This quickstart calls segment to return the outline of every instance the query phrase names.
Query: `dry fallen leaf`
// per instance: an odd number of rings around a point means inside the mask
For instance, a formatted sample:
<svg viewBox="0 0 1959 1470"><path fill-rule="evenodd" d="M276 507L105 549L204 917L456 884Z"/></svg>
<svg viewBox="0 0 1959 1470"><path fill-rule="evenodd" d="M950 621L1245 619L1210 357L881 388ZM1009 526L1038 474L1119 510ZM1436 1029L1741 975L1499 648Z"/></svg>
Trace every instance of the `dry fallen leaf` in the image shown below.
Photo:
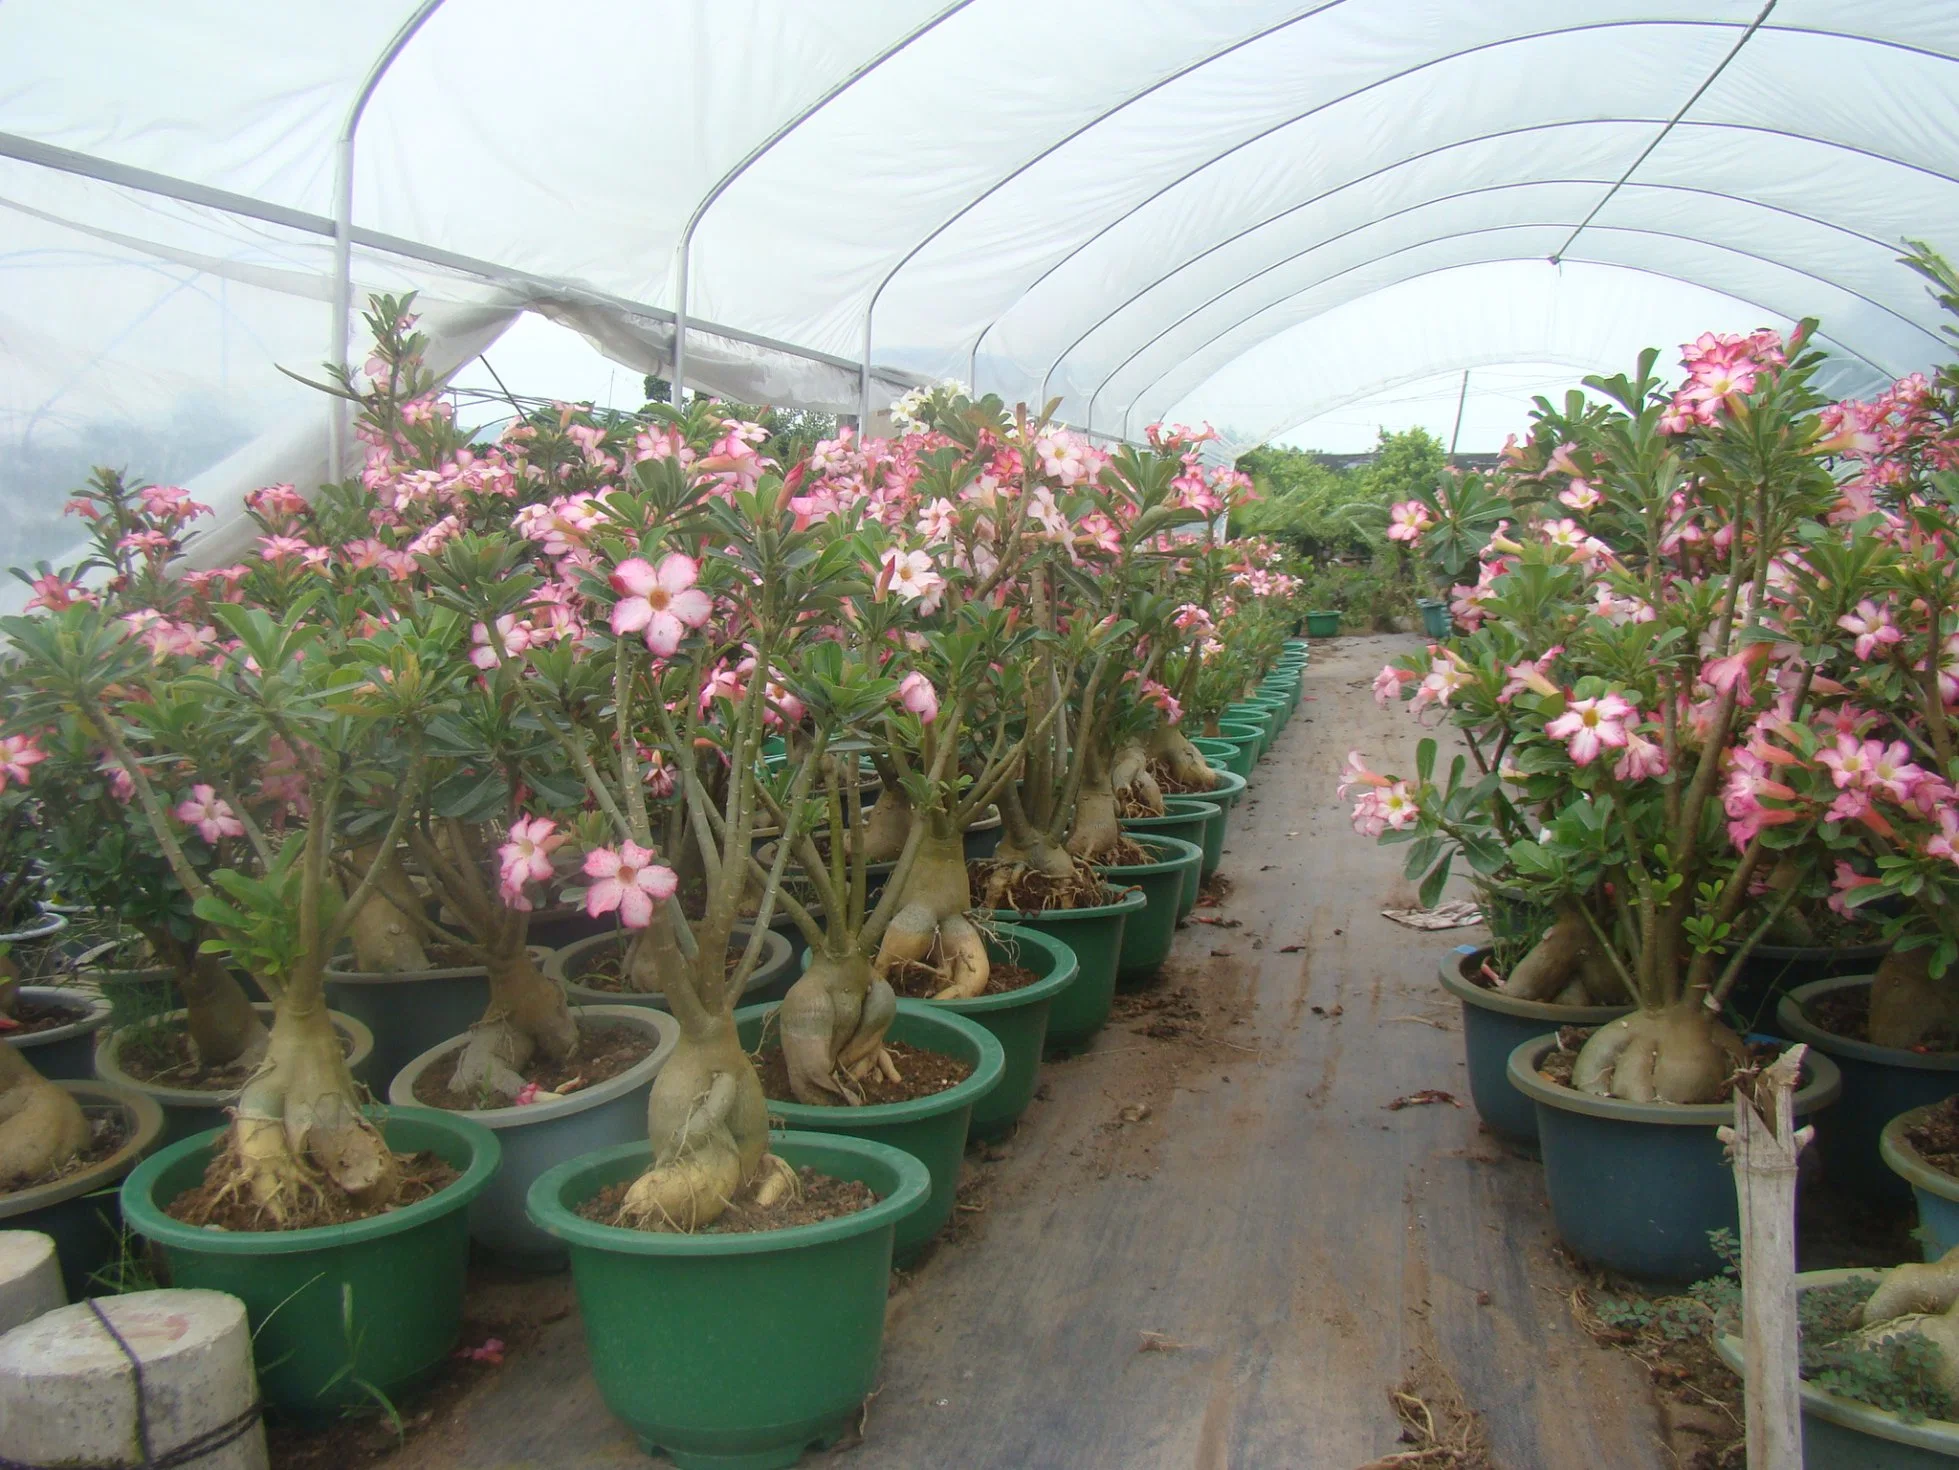
<svg viewBox="0 0 1959 1470"><path fill-rule="evenodd" d="M1441 1104L1445 1104L1459 1108L1463 1106L1451 1093L1438 1089L1424 1089L1408 1095L1397 1097L1383 1107L1387 1110L1400 1110L1408 1107Z"/></svg>

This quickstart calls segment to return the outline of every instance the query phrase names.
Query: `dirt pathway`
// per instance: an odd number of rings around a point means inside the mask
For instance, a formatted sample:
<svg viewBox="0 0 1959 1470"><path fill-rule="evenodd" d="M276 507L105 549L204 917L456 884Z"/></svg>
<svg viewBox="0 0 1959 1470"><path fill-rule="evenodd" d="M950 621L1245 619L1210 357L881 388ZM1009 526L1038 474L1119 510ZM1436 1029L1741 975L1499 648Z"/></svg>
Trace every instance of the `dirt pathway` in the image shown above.
<svg viewBox="0 0 1959 1470"><path fill-rule="evenodd" d="M1579 1334L1561 1296L1574 1279L1556 1257L1537 1169L1481 1135L1468 1101L1457 1014L1434 983L1439 956L1477 933L1417 934L1378 917L1379 908L1411 899L1395 857L1352 834L1333 789L1348 748L1407 767L1419 730L1404 713L1376 709L1368 685L1385 657L1413 640L1359 637L1316 648L1304 702L1234 816L1223 870L1231 892L1181 933L1164 983L1129 1001L1088 1056L1047 1068L1045 1092L1012 1140L970 1163L955 1234L893 1292L882 1388L868 1409L868 1439L834 1464L861 1470L1348 1470L1404 1446L1387 1391L1412 1373L1437 1398L1453 1383L1483 1419L1495 1464L1509 1470L1646 1470L1666 1464L1652 1394L1637 1367ZM390 1464L398 1470L571 1470L646 1462L597 1399L574 1313L552 1324ZM1387 1106L1426 1088L1452 1093L1466 1105ZM563 1305L562 1289L537 1287L541 1313Z"/></svg>

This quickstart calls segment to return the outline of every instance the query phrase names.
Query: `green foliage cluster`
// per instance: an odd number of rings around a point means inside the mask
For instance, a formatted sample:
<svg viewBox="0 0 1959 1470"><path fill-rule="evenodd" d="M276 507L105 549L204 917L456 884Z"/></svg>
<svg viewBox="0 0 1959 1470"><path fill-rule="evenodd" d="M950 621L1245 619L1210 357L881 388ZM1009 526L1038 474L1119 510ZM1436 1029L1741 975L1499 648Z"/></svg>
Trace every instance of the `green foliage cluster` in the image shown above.
<svg viewBox="0 0 1959 1470"><path fill-rule="evenodd" d="M725 416L760 425L769 436L761 447L762 454L786 466L806 457L818 442L836 437L839 421L835 415L812 410L779 409L765 405L750 405L723 401L720 410ZM643 390L649 403L667 403L671 401L671 381L649 373L643 379Z"/></svg>
<svg viewBox="0 0 1959 1470"><path fill-rule="evenodd" d="M1811 1288L1798 1294L1800 1371L1804 1379L1825 1390L1895 1414L1908 1423L1954 1418L1955 1406L1937 1385L1941 1350L1931 1341L1912 1333L1900 1332L1890 1342L1874 1343L1856 1338L1861 1309L1877 1285L1875 1277L1850 1280L1833 1286Z"/></svg>

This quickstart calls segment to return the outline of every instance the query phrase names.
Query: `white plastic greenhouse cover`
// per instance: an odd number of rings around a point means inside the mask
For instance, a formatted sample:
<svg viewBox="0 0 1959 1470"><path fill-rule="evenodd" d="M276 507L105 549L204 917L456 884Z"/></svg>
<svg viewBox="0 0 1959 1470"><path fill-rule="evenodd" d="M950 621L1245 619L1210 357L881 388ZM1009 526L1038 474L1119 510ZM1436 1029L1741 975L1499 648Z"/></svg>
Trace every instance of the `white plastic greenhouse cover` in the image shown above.
<svg viewBox="0 0 1959 1470"><path fill-rule="evenodd" d="M313 374L342 349L337 227L355 308L370 290L419 290L439 369L467 363L527 309L569 326L628 368L671 374L680 312L687 384L751 401L846 410L881 406L913 382L954 375L1012 400L1060 396L1069 422L1132 437L1155 418L1216 423L1232 448L1276 436L1343 405L1468 366L1522 361L1618 370L1642 341L1667 346L1712 314L1727 328L1821 316L1837 391L1861 392L1941 358L1936 307L1895 259L1906 236L1959 251L1959 10L1954 0L1322 0L1314 4L1172 0L582 0L552 8L505 0L9 0L0 7L0 505L0 566L60 552L59 506L93 462L184 483L222 506L263 480L315 481L328 472L328 402L277 369Z"/></svg>

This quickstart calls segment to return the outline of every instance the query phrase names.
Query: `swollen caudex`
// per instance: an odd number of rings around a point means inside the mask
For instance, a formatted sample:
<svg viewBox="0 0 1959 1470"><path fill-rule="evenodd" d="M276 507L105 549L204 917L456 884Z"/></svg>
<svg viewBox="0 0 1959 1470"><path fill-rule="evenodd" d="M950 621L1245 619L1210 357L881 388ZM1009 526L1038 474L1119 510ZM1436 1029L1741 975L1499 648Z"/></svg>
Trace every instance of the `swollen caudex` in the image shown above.
<svg viewBox="0 0 1959 1470"><path fill-rule="evenodd" d="M631 1185L621 1205L619 1223L640 1228L685 1232L703 1228L716 1220L744 1189L753 1189L756 1204L768 1205L783 1195L785 1168L768 1153L767 1103L758 1077L738 1041L731 1019L722 1016L683 1022L681 1043L655 1080L648 1099L647 1128L654 1151L654 1164Z"/></svg>
<svg viewBox="0 0 1959 1470"><path fill-rule="evenodd" d="M489 967L491 994L485 1016L471 1028L469 1040L457 1061L450 1086L462 1093L480 1092L513 1099L525 1089L521 1069L537 1054L559 1061L575 1052L579 1037L562 988L542 975L521 947L514 954L494 956Z"/></svg>
<svg viewBox="0 0 1959 1470"><path fill-rule="evenodd" d="M890 1082L900 1078L883 1040L897 1011L896 996L888 982L873 973L870 962L854 950L841 954L813 951L807 971L791 988L776 1012L785 1063L796 1100L810 1104L861 1103L861 1094L855 1085L875 1069Z"/></svg>
<svg viewBox="0 0 1959 1470"><path fill-rule="evenodd" d="M16 1048L0 1044L0 1189L35 1182L71 1162L90 1142L89 1125L76 1100L60 1087L40 1076Z"/></svg>
<svg viewBox="0 0 1959 1470"><path fill-rule="evenodd" d="M1152 732L1147 749L1149 768L1160 791L1165 780L1181 791L1206 791L1215 789L1218 783L1217 773L1176 725L1162 724Z"/></svg>
<svg viewBox="0 0 1959 1470"><path fill-rule="evenodd" d="M966 999L984 994L992 968L983 938L966 916L972 904L960 835L936 829L921 842L903 891L904 902L883 935L873 966L878 977L885 980L900 965L923 964L937 971L940 983L932 999Z"/></svg>
<svg viewBox="0 0 1959 1470"><path fill-rule="evenodd" d="M1739 1039L1728 1028L1713 1020L1699 1001L1689 998L1660 1011L1637 1011L1598 1028L1578 1054L1571 1084L1580 1091L1632 1101L1689 1104L1717 1101L1722 1087L1747 1055Z"/></svg>

